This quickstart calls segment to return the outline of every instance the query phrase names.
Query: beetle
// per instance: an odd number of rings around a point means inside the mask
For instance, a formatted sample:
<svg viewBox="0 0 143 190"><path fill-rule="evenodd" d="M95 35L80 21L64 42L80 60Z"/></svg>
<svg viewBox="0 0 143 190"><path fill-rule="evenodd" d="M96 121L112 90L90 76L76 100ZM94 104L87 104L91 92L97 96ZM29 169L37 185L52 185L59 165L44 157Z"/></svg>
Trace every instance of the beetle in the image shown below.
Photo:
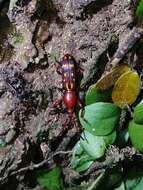
<svg viewBox="0 0 143 190"><path fill-rule="evenodd" d="M60 104L63 102L61 101L63 101L67 111L68 117L63 125L64 127L65 129L69 123L73 124L74 127L78 128L78 127L77 123L73 117L73 115L75 111L75 106L78 105L81 107L82 107L82 105L77 96L78 84L78 80L77 80L81 69L75 60L73 56L67 53L68 54L65 54L61 61L62 62L58 62L57 71L58 74L62 75L63 91L63 96L58 100L54 102L53 106L56 107Z"/></svg>

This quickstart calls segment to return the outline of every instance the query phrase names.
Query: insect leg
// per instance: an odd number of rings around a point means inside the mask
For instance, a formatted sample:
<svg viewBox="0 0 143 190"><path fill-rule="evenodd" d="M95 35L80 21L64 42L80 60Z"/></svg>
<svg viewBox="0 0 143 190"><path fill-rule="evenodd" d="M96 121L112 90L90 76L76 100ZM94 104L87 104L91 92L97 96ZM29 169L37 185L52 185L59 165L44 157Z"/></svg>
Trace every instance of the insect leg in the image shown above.
<svg viewBox="0 0 143 190"><path fill-rule="evenodd" d="M57 108L57 107L61 106L62 100L63 102L63 97L61 97L61 98L55 101L52 105L53 108Z"/></svg>
<svg viewBox="0 0 143 190"><path fill-rule="evenodd" d="M81 109L83 107L82 102L81 104L80 100L77 100L77 104Z"/></svg>

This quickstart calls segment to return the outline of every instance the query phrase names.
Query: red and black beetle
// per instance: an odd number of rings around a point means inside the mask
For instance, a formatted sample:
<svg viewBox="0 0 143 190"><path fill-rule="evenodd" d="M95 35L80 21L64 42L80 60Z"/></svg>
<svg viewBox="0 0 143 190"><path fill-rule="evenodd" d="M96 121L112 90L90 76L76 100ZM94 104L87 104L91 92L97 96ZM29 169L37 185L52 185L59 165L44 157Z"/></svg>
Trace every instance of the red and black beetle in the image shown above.
<svg viewBox="0 0 143 190"><path fill-rule="evenodd" d="M62 75L63 89L63 97L59 100L54 103L54 107L55 107L63 101L65 105L68 115L68 117L64 124L64 128L65 126L66 128L69 123L73 124L74 127L77 127L77 122L74 120L73 115L74 111L75 113L75 106L78 104L81 108L81 104L77 97L77 79L79 71L80 68L78 67L77 63L72 55L68 54L65 54L61 62L59 62L59 64L57 68L57 72Z"/></svg>

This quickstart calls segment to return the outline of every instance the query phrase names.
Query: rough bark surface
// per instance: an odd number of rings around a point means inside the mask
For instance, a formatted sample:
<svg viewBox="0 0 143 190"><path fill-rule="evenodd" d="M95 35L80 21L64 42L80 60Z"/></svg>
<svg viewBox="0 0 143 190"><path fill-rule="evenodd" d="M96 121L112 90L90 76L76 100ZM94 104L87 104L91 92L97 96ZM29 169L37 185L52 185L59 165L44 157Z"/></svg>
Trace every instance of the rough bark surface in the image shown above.
<svg viewBox="0 0 143 190"><path fill-rule="evenodd" d="M100 77L108 60L107 52L111 58L118 48L124 41L133 28L133 24L132 11L133 1L121 0L39 0L31 0L27 1L12 0L9 2L0 1L0 8L1 10L0 17L0 78L0 142L1 146L0 151L0 189L7 190L11 183L11 189L37 189L42 189L34 182L34 174L31 174L30 168L31 164L38 164L45 158L47 167L52 168L59 158L68 158L59 162L65 169L65 176L68 175L67 167L69 163L68 157L58 151L70 151L79 137L75 129L69 129L61 135L62 124L65 120L67 114L62 110L51 111L51 107L54 100L59 99L62 93L59 89L61 86L61 76L57 74L55 66L56 60L60 61L64 54L68 53L72 54L83 69L83 78L81 82L81 89L83 93L92 83L97 81ZM27 176L32 176L33 180L29 181ZM21 167L26 169L20 172Z"/></svg>

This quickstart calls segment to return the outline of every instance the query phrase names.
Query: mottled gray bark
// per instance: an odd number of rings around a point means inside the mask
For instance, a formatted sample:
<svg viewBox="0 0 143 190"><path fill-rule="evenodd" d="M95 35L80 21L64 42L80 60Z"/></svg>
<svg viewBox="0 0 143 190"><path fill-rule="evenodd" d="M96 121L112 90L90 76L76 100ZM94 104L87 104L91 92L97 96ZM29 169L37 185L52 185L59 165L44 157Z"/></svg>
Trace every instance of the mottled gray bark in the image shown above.
<svg viewBox="0 0 143 190"><path fill-rule="evenodd" d="M72 54L83 69L83 77L80 88L84 91L94 82L95 83L103 73L106 63L117 64L132 48L136 42L142 35L142 29L138 28L136 34L133 39L133 20L131 7L133 7L132 1L122 0L41 0L31 0L27 1L11 0L10 4L0 1L1 10L0 17L4 21L0 23L0 54L1 70L5 72L0 72L0 135L0 143L2 147L0 149L0 188L7 188L10 182L15 182L14 189L28 188L33 189L32 187L25 187L23 182L26 175L26 169L28 170L32 163L41 163L42 159L47 159L46 155L50 155L49 158L54 162L51 156L58 151L64 151L71 150L79 135L75 132L70 131L61 135L62 123L65 121L66 113L61 110L57 110L52 113L51 108L53 101L59 98L62 94L58 89L61 85L61 77L56 72L55 63L61 59L66 52ZM113 62L108 61L107 52L113 58ZM68 157L63 164L63 169L68 163ZM35 157L38 153L39 158ZM35 185L34 189L39 188ZM8 24L5 27L6 20ZM24 172L22 168L26 168ZM19 170L23 172L18 173Z"/></svg>

